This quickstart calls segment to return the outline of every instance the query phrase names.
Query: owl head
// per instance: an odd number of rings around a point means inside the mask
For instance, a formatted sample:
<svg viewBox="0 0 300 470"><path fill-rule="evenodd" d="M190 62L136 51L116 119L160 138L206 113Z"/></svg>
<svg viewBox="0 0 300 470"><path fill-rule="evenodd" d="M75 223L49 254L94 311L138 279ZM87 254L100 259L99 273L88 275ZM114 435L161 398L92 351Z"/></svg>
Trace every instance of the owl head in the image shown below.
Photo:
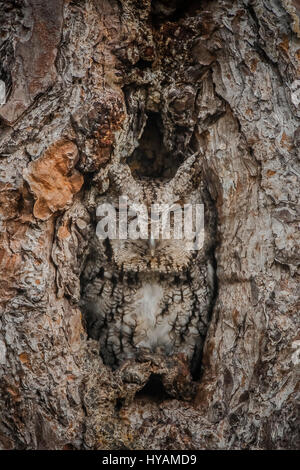
<svg viewBox="0 0 300 470"><path fill-rule="evenodd" d="M166 179L143 177L134 177L128 164L119 162L111 165L109 169L109 176L112 190L106 194L105 203L111 208L106 221L102 219L98 222L97 231L99 237L100 229L110 224L110 230L106 230L106 236L101 237L109 244L112 259L117 269L125 272L156 273L167 273L174 274L188 270L191 263L203 247L204 237L204 210L201 192L201 182L198 155L193 154L181 164L173 178ZM100 216L104 213L97 209L97 215Z"/></svg>

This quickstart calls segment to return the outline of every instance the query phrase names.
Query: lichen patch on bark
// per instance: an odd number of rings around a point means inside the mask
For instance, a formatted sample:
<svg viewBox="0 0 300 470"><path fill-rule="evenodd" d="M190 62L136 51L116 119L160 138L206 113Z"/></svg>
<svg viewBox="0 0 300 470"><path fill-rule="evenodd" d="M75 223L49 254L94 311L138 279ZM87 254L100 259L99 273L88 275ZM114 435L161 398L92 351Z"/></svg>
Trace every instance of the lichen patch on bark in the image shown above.
<svg viewBox="0 0 300 470"><path fill-rule="evenodd" d="M73 196L81 189L83 182L83 177L74 167L77 161L78 155L77 147L74 143L62 140L54 144L38 159L30 163L23 173L24 178L28 183L36 199L33 211L35 217L42 220L46 220L55 212L63 209L72 202Z"/></svg>

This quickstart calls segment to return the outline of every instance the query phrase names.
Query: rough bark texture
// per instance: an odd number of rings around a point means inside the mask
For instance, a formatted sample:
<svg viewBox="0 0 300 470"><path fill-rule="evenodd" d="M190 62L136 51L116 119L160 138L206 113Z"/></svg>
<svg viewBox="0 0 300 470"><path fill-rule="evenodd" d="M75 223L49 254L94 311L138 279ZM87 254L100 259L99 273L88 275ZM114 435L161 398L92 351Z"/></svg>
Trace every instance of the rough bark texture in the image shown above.
<svg viewBox="0 0 300 470"><path fill-rule="evenodd" d="M299 230L300 58L299 0L174 1L126 0L16 0L0 2L1 19L0 78L5 82L8 93L6 105L0 107L1 129L0 192L0 292L1 306L0 329L0 446L4 449L262 449L297 448L298 442L296 403L297 369L299 365ZM164 145L175 158L186 155L188 149L198 153L204 183L213 201L217 222L214 244L216 287L213 310L205 342L201 374L196 383L196 397L192 401L148 392L146 383L152 373L169 377L162 364L140 362L131 373L139 378L132 381L128 365L114 371L102 364L96 341L88 339L79 309L81 276L91 235L94 194L108 190L107 165L130 155L137 146L149 112L160 115ZM173 375L178 383L190 375L179 359Z"/></svg>

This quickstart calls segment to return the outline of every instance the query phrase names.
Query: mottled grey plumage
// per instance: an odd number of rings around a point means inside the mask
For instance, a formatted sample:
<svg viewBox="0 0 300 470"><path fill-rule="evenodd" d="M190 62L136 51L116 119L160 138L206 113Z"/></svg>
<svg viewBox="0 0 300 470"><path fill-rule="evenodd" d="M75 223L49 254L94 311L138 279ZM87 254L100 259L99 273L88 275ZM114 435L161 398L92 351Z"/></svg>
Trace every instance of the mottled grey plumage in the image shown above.
<svg viewBox="0 0 300 470"><path fill-rule="evenodd" d="M123 164L115 165L110 169L111 188L99 202L109 201L117 203L119 195L128 195L129 203L143 203L149 206L153 203L205 203L205 246L199 251L189 251L186 247L187 240L158 240L154 253L149 240L110 240L100 241L95 237L83 274L82 281L83 288L81 305L84 312L89 335L100 342L100 353L105 363L114 368L127 359L133 359L146 352L171 355L179 352L185 354L191 364L195 367L202 348L207 329L212 298L214 278L211 255L210 257L213 225L213 218L209 200L201 183L198 161L194 156L185 161L172 180L134 179L128 166Z"/></svg>

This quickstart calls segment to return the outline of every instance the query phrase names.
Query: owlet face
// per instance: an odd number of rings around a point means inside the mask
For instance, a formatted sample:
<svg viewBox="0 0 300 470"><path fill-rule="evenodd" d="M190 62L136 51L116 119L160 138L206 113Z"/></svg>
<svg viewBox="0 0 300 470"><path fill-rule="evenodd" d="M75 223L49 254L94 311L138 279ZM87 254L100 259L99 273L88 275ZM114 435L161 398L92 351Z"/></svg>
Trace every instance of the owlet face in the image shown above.
<svg viewBox="0 0 300 470"><path fill-rule="evenodd" d="M111 190L104 196L104 201L109 203L113 208L112 216L116 222L116 236L109 235L109 244L112 260L118 270L123 272L158 273L178 273L188 270L192 261L197 255L197 251L202 248L204 233L204 209L201 192L200 179L196 166L196 159L193 155L183 163L172 178L134 177L129 166L120 163L110 168ZM120 235L122 226L123 237Z"/></svg>
<svg viewBox="0 0 300 470"><path fill-rule="evenodd" d="M96 214L98 218L96 233L98 238L86 264L82 278L82 305L89 335L99 341L100 353L104 363L114 368L129 360L134 360L144 354L166 357L179 353L196 366L203 344L203 338L206 332L212 288L211 276L209 270L209 238L210 224L208 224L208 236L204 237L203 214L207 199L201 181L199 166L199 156L193 155L182 162L176 172L168 176L156 177L135 174L127 163L115 162L107 169L110 183L106 193L99 196ZM107 237L101 238L101 230L110 225L111 218L115 229L106 233ZM102 204L111 212L104 216L104 210L97 210ZM210 209L206 214L210 221Z"/></svg>
<svg viewBox="0 0 300 470"><path fill-rule="evenodd" d="M196 233L195 220L192 220L191 234L185 234L185 220L184 206L201 204L200 196L195 192L184 198L178 199L178 195L174 194L169 183L154 181L144 178L136 182L139 187L142 198L131 200L127 199L128 209L128 239L110 239L113 260L119 270L126 272L155 273L169 273L173 274L186 271L196 254L196 250L192 249ZM117 225L124 214L124 209L118 207L118 201L115 201ZM138 210L142 204L142 210Z"/></svg>

